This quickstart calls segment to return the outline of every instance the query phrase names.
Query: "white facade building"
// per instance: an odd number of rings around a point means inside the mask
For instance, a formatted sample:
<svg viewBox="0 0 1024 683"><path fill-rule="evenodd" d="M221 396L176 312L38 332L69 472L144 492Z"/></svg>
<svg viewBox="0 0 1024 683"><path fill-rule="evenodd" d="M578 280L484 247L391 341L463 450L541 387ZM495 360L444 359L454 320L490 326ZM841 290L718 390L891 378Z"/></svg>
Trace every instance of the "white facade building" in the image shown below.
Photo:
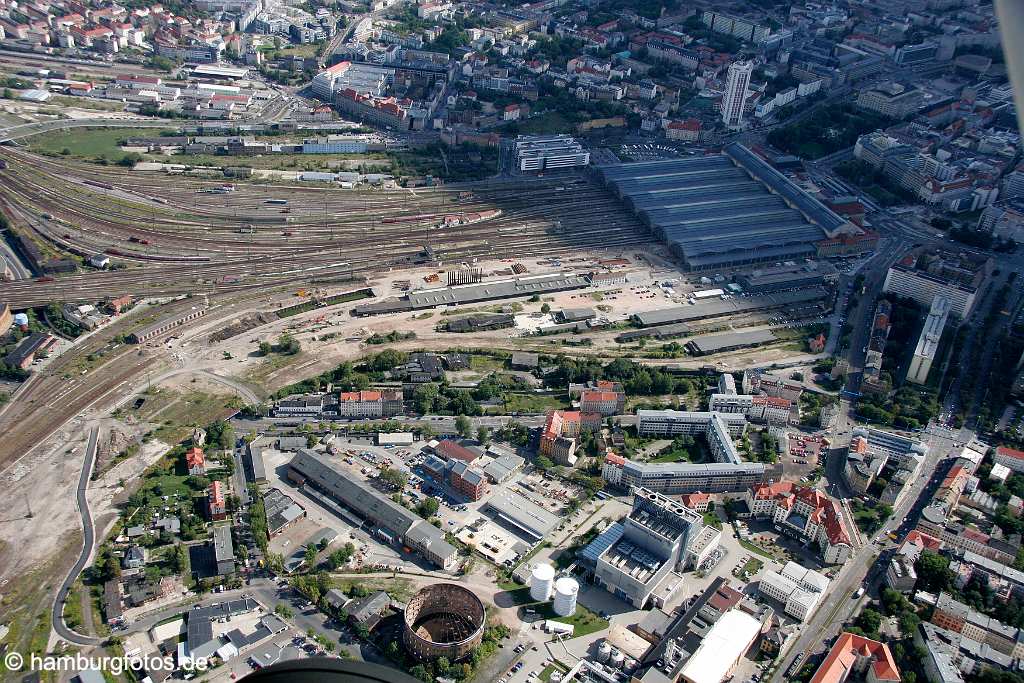
<svg viewBox="0 0 1024 683"><path fill-rule="evenodd" d="M722 121L730 128L741 128L743 124L743 112L748 93L748 89L753 69L753 62L736 61L729 66L727 82L721 105Z"/></svg>

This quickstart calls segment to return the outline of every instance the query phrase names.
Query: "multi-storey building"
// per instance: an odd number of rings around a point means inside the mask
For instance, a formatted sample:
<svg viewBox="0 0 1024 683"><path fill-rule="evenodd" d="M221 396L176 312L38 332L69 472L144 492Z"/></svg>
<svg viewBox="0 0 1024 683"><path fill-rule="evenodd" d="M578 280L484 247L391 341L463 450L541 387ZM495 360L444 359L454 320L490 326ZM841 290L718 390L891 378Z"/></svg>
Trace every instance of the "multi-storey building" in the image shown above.
<svg viewBox="0 0 1024 683"><path fill-rule="evenodd" d="M577 445L577 437L585 430L595 431L601 428L601 414L596 412L568 411L557 410L549 412L540 438L539 449L540 453L554 459L560 464L569 466L574 465L577 459L575 453Z"/></svg>
<svg viewBox="0 0 1024 683"><path fill-rule="evenodd" d="M927 317L917 342L913 356L907 372L907 380L917 384L925 384L929 374L937 352L940 340L948 320L951 306L949 300L941 295L937 295L933 300Z"/></svg>
<svg viewBox="0 0 1024 683"><path fill-rule="evenodd" d="M636 463L617 455L607 455L602 471L602 476L609 485L627 490L640 486L663 494L676 494L702 492L716 493L744 491L765 481L768 471L767 466L761 463L707 463L703 464L681 463Z"/></svg>
<svg viewBox="0 0 1024 683"><path fill-rule="evenodd" d="M753 62L736 61L729 66L728 74L725 91L722 98L721 107L722 120L727 127L735 129L743 126L744 109L748 95L748 89L753 69Z"/></svg>
<svg viewBox="0 0 1024 683"><path fill-rule="evenodd" d="M958 320L963 320L969 316L976 302L977 293L991 271L991 259L952 254L944 252L928 253L911 253L889 268L883 286L883 291L910 298L924 306L930 307L936 296L944 296L949 302L949 315Z"/></svg>
<svg viewBox="0 0 1024 683"><path fill-rule="evenodd" d="M482 499L488 489L485 477L482 472L461 461L456 461L449 462L448 473L448 481L453 489L470 500L475 501Z"/></svg>
<svg viewBox="0 0 1024 683"><path fill-rule="evenodd" d="M202 476L206 474L205 461L205 455L203 449L197 447L193 447L186 452L186 470L190 476Z"/></svg>
<svg viewBox="0 0 1024 683"><path fill-rule="evenodd" d="M1024 473L1024 451L1019 450L1003 446L998 446L994 452L994 460L996 464L1000 464L1017 473Z"/></svg>
<svg viewBox="0 0 1024 683"><path fill-rule="evenodd" d="M784 379L755 370L744 370L742 381L742 389L745 394L755 394L760 393L773 397L784 398L790 401L798 401L803 392L803 386L798 382Z"/></svg>
<svg viewBox="0 0 1024 683"><path fill-rule="evenodd" d="M584 554L592 554L594 581L617 597L640 609L646 607L656 590L672 572L684 569L688 550L704 527L701 515L666 496L643 488L634 489L633 506L631 512L623 521L613 524L615 534L603 534L602 543L586 547Z"/></svg>
<svg viewBox="0 0 1024 683"><path fill-rule="evenodd" d="M622 390L617 391L600 389L588 389L582 391L580 395L580 411L584 413L598 413L603 416L609 416L621 413L624 409L626 400L625 394Z"/></svg>
<svg viewBox="0 0 1024 683"><path fill-rule="evenodd" d="M838 503L818 490L783 481L772 484L762 484L747 491L746 501L753 516L771 519L775 528L783 533L817 545L825 562L829 564L842 564L848 560L852 552L852 543Z"/></svg>
<svg viewBox="0 0 1024 683"><path fill-rule="evenodd" d="M821 574L791 561L786 564L780 572L769 571L761 576L758 587L762 594L783 604L785 613L803 622L809 619L813 614L828 588L830 581Z"/></svg>
<svg viewBox="0 0 1024 683"><path fill-rule="evenodd" d="M899 683L902 679L894 657L885 643L873 640L852 633L844 632L836 640L834 644L811 679L809 683L833 683L845 681L863 680L869 683Z"/></svg>
<svg viewBox="0 0 1024 683"><path fill-rule="evenodd" d="M225 519L227 513L225 497L221 481L213 481L209 486L207 493L207 515L210 520L217 521Z"/></svg>
<svg viewBox="0 0 1024 683"><path fill-rule="evenodd" d="M928 41L915 45L906 45L897 49L894 56L894 60L898 65L907 66L929 62L934 60L938 52L939 47L937 43Z"/></svg>
<svg viewBox="0 0 1024 683"><path fill-rule="evenodd" d="M520 172L533 172L561 168L585 167L589 164L590 154L574 137L563 134L540 136L518 136L509 145L516 169Z"/></svg>
<svg viewBox="0 0 1024 683"><path fill-rule="evenodd" d="M930 621L937 626L962 635L975 641L989 645L998 651L1015 659L1024 658L1024 639L1019 629L1005 624L994 618L986 616L953 598L949 593L941 592L938 598Z"/></svg>
<svg viewBox="0 0 1024 683"><path fill-rule="evenodd" d="M384 389L386 390L365 390L350 392L341 392L338 397L338 403L337 412L340 417L365 418L392 417L403 413L403 398L401 390Z"/></svg>
<svg viewBox="0 0 1024 683"><path fill-rule="evenodd" d="M857 106L893 119L901 119L921 108L924 102L923 92L915 88L907 88L900 84L890 82L867 89L860 90L856 102Z"/></svg>
<svg viewBox="0 0 1024 683"><path fill-rule="evenodd" d="M733 36L741 40L757 44L761 44L767 41L772 32L770 27L750 20L709 10L703 13L702 22L714 32Z"/></svg>
<svg viewBox="0 0 1024 683"><path fill-rule="evenodd" d="M714 412L663 410L637 410L637 425L638 433L643 436L652 436L673 437L683 435L707 435ZM728 427L730 436L735 437L741 436L745 430L747 421L743 414L735 413L718 413Z"/></svg>
<svg viewBox="0 0 1024 683"><path fill-rule="evenodd" d="M909 480L916 476L928 451L927 445L915 439L867 427L857 427L853 430L843 472L847 485L858 494L864 495L881 472L887 467L896 472L907 472L906 476L898 478L901 481ZM885 502L892 504L902 491L893 491L894 500ZM892 476L890 486L898 479Z"/></svg>

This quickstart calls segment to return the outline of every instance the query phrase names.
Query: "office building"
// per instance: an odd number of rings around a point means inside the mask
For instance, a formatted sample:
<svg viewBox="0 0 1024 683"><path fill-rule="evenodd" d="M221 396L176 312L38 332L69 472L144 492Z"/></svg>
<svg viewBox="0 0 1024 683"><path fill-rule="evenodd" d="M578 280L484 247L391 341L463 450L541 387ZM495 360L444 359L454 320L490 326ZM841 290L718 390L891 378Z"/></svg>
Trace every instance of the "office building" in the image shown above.
<svg viewBox="0 0 1024 683"><path fill-rule="evenodd" d="M790 561L779 572L768 571L763 574L758 585L760 593L784 605L784 612L802 622L807 621L813 614L828 588L830 581L821 574Z"/></svg>
<svg viewBox="0 0 1024 683"><path fill-rule="evenodd" d="M744 107L748 96L750 80L753 70L753 63L748 61L736 61L729 66L725 91L722 98L721 105L722 120L729 129L743 128L743 122Z"/></svg>
<svg viewBox="0 0 1024 683"><path fill-rule="evenodd" d="M339 393L337 411L339 417L366 418L392 417L403 413L403 396L401 390L384 389L386 390L365 390Z"/></svg>
<svg viewBox="0 0 1024 683"><path fill-rule="evenodd" d="M758 23L754 21L710 10L702 14L702 23L714 32L732 36L744 41L759 45L765 43L772 34L770 27Z"/></svg>
<svg viewBox="0 0 1024 683"><path fill-rule="evenodd" d="M333 102L336 95L342 91L349 90L361 94L379 97L385 94L388 86L394 77L394 70L377 65L343 61L328 68L316 75L312 80L311 89L314 95L327 102Z"/></svg>
<svg viewBox="0 0 1024 683"><path fill-rule="evenodd" d="M965 252L956 252L940 249L916 251L908 254L888 269L882 290L912 299L925 307L930 308L936 296L942 295L949 303L949 316L960 321L969 316L977 300L977 294L991 273L993 267L992 260L986 256Z"/></svg>
<svg viewBox="0 0 1024 683"><path fill-rule="evenodd" d="M717 413L709 411L647 410L637 410L637 429L640 436L648 436L673 437L683 435L695 436L700 435L707 436L711 427L712 419L716 414L727 427L729 435L734 438L742 435L746 428L746 417L740 413Z"/></svg>
<svg viewBox="0 0 1024 683"><path fill-rule="evenodd" d="M897 48L894 57L895 63L902 66L910 66L934 61L938 51L939 47L937 43L927 41L916 45L907 45Z"/></svg>
<svg viewBox="0 0 1024 683"><path fill-rule="evenodd" d="M853 430L843 471L844 478L848 486L859 495L865 495L873 483L885 469L889 472L889 488L898 482L909 481L916 476L928 451L927 445L915 439L867 427L858 426ZM884 500L890 505L894 504L902 491L895 491L889 494L894 496L893 500Z"/></svg>
<svg viewBox="0 0 1024 683"><path fill-rule="evenodd" d="M749 421L778 426L788 425L793 403L787 399L760 395L756 396L745 394L712 394L709 404L709 410L715 412L744 414Z"/></svg>
<svg viewBox="0 0 1024 683"><path fill-rule="evenodd" d="M941 295L937 295L933 300L927 317L917 342L913 356L907 372L907 381L918 384L926 384L938 349L940 340L948 320L951 306L949 300Z"/></svg>
<svg viewBox="0 0 1024 683"><path fill-rule="evenodd" d="M619 537L605 548L591 545L587 549L595 556L594 581L617 597L638 608L646 607L652 596L671 573L685 569L688 550L704 528L701 515L666 496L643 488L636 488L633 493L633 505L631 513L621 522L615 524L622 528Z"/></svg>
<svg viewBox="0 0 1024 683"><path fill-rule="evenodd" d="M585 167L589 164L590 154L574 137L563 134L539 136L527 136L521 135L510 141L508 150L518 172L541 172L548 170Z"/></svg>
<svg viewBox="0 0 1024 683"><path fill-rule="evenodd" d="M606 458L602 470L602 476L609 485L629 491L635 487L642 487L664 494L740 492L765 481L769 468L761 463L717 463L695 464L682 462L676 463L637 463L611 453Z"/></svg>
<svg viewBox="0 0 1024 683"><path fill-rule="evenodd" d="M626 397L624 392L620 390L594 389L586 389L580 392L580 411L586 413L598 413L603 416L619 415L625 407Z"/></svg>
<svg viewBox="0 0 1024 683"><path fill-rule="evenodd" d="M841 564L847 561L852 553L852 543L838 503L816 489L802 486L789 482L782 481L776 483L759 485L748 490L746 500L749 509L754 517L771 519L776 530L802 541L816 544L823 559L828 564Z"/></svg>
<svg viewBox="0 0 1024 683"><path fill-rule="evenodd" d="M909 88L897 83L889 82L870 88L860 89L855 103L859 107L893 119L901 119L919 110L923 105L924 101L923 92L916 88Z"/></svg>

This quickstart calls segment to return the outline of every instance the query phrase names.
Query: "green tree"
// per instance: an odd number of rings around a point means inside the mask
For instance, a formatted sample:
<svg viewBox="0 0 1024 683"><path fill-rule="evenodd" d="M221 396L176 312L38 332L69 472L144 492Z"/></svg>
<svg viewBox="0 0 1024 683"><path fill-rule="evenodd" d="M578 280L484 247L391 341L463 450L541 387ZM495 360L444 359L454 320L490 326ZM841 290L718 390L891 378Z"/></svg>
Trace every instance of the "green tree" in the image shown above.
<svg viewBox="0 0 1024 683"><path fill-rule="evenodd" d="M476 433L477 440L479 443L484 444L488 443L490 439L490 430L484 426L479 426Z"/></svg>
<svg viewBox="0 0 1024 683"><path fill-rule="evenodd" d="M258 347L258 354L261 356L266 356L271 353L273 348L271 344L267 341L260 341Z"/></svg>
<svg viewBox="0 0 1024 683"><path fill-rule="evenodd" d="M304 555L304 561L308 569L312 569L316 560L317 554L317 550L314 545L310 545L306 547Z"/></svg>
<svg viewBox="0 0 1024 683"><path fill-rule="evenodd" d="M935 593L949 590L953 583L954 578L952 572L949 568L949 559L935 552L928 550L923 550L915 563L915 571L918 577L918 586L920 590Z"/></svg>
<svg viewBox="0 0 1024 683"><path fill-rule="evenodd" d="M541 313L546 314L550 313L551 308L549 304L548 303L544 303L541 307Z"/></svg>
<svg viewBox="0 0 1024 683"><path fill-rule="evenodd" d="M464 414L460 414L456 419L455 426L457 433L464 438L470 438L472 431L472 423Z"/></svg>
<svg viewBox="0 0 1024 683"><path fill-rule="evenodd" d="M408 476L401 471L393 468L386 467L381 468L379 477L381 480L390 484L395 488L400 490L404 488L408 481Z"/></svg>
<svg viewBox="0 0 1024 683"><path fill-rule="evenodd" d="M435 515L439 508L439 503L434 497L425 497L419 504L417 507L417 513L424 519L429 519Z"/></svg>

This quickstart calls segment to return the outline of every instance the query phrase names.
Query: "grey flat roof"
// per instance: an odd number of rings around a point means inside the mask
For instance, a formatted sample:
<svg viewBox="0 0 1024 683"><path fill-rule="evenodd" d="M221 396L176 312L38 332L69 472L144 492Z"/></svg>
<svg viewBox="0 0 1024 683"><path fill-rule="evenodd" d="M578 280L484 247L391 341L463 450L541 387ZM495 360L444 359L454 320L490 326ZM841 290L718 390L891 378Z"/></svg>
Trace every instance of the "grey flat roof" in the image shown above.
<svg viewBox="0 0 1024 683"><path fill-rule="evenodd" d="M796 291L771 293L753 296L731 298L726 300L715 298L698 301L694 304L689 304L670 308L634 313L634 319L643 327L658 325L681 323L715 317L739 314L749 312L802 304L823 299L827 292L819 286Z"/></svg>
<svg viewBox="0 0 1024 683"><path fill-rule="evenodd" d="M443 305L469 303L478 301L525 296L546 292L585 287L590 285L584 277L564 273L528 276L503 280L435 289L419 290L408 293L409 302L416 308Z"/></svg>
<svg viewBox="0 0 1024 683"><path fill-rule="evenodd" d="M522 529L531 535L541 538L545 536L553 530L559 522L558 518L518 493L504 491L487 498L486 507L494 510L499 517Z"/></svg>
<svg viewBox="0 0 1024 683"><path fill-rule="evenodd" d="M322 459L316 452L308 449L300 449L290 462L290 466L308 480L353 510L375 523L403 535L420 518L409 510L370 488L368 484L353 478L350 472L343 471L330 461Z"/></svg>
<svg viewBox="0 0 1024 683"><path fill-rule="evenodd" d="M670 159L602 167L598 171L606 182L638 215L691 269L704 269L722 265L752 263L782 257L797 257L814 253L814 243L834 234L846 221L812 197L745 147L734 143L726 147L723 154L692 158Z"/></svg>
<svg viewBox="0 0 1024 683"><path fill-rule="evenodd" d="M754 330L756 331L733 332L696 337L688 341L687 345L692 346L695 352L705 354L712 353L719 350L769 343L777 340L770 330Z"/></svg>
<svg viewBox="0 0 1024 683"><path fill-rule="evenodd" d="M217 562L233 559L234 555L231 532L231 528L228 524L214 527L213 532L213 540L214 556Z"/></svg>

